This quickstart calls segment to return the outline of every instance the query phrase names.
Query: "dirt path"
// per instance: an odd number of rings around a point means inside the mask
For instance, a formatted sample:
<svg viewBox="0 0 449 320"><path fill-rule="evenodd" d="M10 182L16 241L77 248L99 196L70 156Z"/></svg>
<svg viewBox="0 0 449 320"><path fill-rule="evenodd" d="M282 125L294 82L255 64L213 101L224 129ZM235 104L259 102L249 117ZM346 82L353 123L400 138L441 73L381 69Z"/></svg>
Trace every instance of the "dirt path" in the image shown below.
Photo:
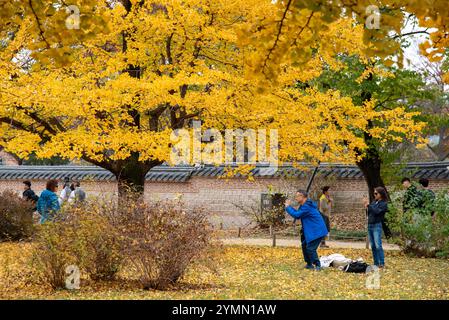
<svg viewBox="0 0 449 320"><path fill-rule="evenodd" d="M237 245L260 246L272 246L273 243L272 239L254 238L224 238L222 240L225 245ZM366 247L365 242L354 242L332 241L326 241L326 243L331 249L334 248L365 249ZM300 241L292 239L276 239L276 246L285 247L300 247ZM384 243L383 246L384 250L399 250L399 247L396 245Z"/></svg>

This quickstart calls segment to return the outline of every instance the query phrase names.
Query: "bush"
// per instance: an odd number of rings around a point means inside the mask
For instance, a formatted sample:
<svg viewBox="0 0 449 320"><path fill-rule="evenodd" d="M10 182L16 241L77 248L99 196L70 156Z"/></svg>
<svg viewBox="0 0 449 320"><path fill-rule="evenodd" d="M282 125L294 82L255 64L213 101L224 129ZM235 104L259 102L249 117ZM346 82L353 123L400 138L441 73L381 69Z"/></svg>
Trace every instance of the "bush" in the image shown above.
<svg viewBox="0 0 449 320"><path fill-rule="evenodd" d="M32 265L41 279L46 283L50 284L54 288L65 288L66 268L70 265L78 264L78 260L73 251L73 239L75 239L74 227L71 218L63 221L48 222L38 226L34 241L35 245L32 251Z"/></svg>
<svg viewBox="0 0 449 320"><path fill-rule="evenodd" d="M120 267L122 259L121 258L117 232L109 222L109 214L113 209L111 204L101 204L94 201L80 206L66 206L59 212L55 221L49 222L39 226L35 239L35 247L33 257L33 262L37 269L41 271L42 278L54 288L64 288L66 276L66 267L70 265L76 265L94 280L109 280L114 278Z"/></svg>
<svg viewBox="0 0 449 320"><path fill-rule="evenodd" d="M449 194L445 194L441 193L437 198L434 205L435 215L433 221L434 228L432 234L435 247L437 248L436 253L437 257L449 257Z"/></svg>
<svg viewBox="0 0 449 320"><path fill-rule="evenodd" d="M138 276L140 282L144 288L149 289L165 290L178 281L185 273L188 267L196 261L203 259L209 254L212 243L212 229L208 222L206 213L201 210L184 211L182 202L159 202L151 204L147 204L140 200L135 200L131 198L123 205L119 215L114 222L120 231L123 251L125 257L130 263L133 270Z"/></svg>
<svg viewBox="0 0 449 320"><path fill-rule="evenodd" d="M427 203L421 209L412 209L405 212L402 209L402 201L403 193L396 193L391 196L392 200L389 206L389 212L387 215L389 226L393 233L395 242L401 246L404 252L412 255L428 257L449 257L449 197L447 192L441 192L437 195L430 211ZM430 216L433 210L434 216Z"/></svg>
<svg viewBox="0 0 449 320"><path fill-rule="evenodd" d="M15 193L11 191L3 191L0 195L0 240L11 240L15 241L29 238L33 232L33 222L32 217L34 205L32 202L24 200Z"/></svg>
<svg viewBox="0 0 449 320"><path fill-rule="evenodd" d="M110 218L114 211L114 206L111 202L101 203L90 202L80 206L66 207L65 212L70 211L70 215L77 217L74 231L76 236L73 249L78 259L78 263L81 268L86 271L89 276L92 280L112 280L120 268L122 260L119 243L119 236L117 231L110 222Z"/></svg>
<svg viewBox="0 0 449 320"><path fill-rule="evenodd" d="M93 280L109 280L114 278L122 266L129 266L144 288L165 289L179 280L185 273L188 267L197 262L207 266L213 253L212 238L213 231L208 222L206 213L200 210L184 211L181 202L160 202L149 205L133 196L126 199L121 199L119 206L112 202L93 202L80 206L65 206L54 221L41 225L36 233L33 260L35 268L40 271L42 279L55 288L63 288L65 284L67 266L76 265Z"/></svg>

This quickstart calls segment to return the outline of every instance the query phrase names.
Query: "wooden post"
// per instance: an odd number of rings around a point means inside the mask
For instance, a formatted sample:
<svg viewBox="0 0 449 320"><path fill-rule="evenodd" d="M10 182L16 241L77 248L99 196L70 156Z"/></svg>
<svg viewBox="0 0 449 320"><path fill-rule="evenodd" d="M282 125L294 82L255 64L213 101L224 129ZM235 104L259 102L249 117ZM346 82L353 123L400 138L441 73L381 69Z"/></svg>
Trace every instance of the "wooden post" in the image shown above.
<svg viewBox="0 0 449 320"><path fill-rule="evenodd" d="M220 226L220 230L223 230L223 223L221 221Z"/></svg>
<svg viewBox="0 0 449 320"><path fill-rule="evenodd" d="M273 232L272 237L272 246L275 247L276 247L276 236L275 232Z"/></svg>
<svg viewBox="0 0 449 320"><path fill-rule="evenodd" d="M241 236L241 227L239 227L238 230L238 238L242 237Z"/></svg>
<svg viewBox="0 0 449 320"><path fill-rule="evenodd" d="M366 249L369 249L370 247L369 241L368 228L368 210L367 208L365 214L366 212Z"/></svg>

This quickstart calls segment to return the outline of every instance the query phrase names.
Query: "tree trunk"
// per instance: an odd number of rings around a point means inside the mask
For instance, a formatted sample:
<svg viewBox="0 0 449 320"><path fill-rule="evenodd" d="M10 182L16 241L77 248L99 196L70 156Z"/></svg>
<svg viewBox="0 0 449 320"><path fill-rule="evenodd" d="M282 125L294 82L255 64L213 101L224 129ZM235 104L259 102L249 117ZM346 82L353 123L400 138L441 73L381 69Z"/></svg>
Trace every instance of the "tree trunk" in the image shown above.
<svg viewBox="0 0 449 320"><path fill-rule="evenodd" d="M119 204L121 199L124 199L131 194L138 197L144 195L145 177L149 170L156 166L157 166L163 163L159 160L145 161L139 161L139 153L135 152L134 151L128 159L112 161L97 161L84 154L82 159L109 171L115 175L117 181L118 191L118 198Z"/></svg>
<svg viewBox="0 0 449 320"><path fill-rule="evenodd" d="M363 159L358 162L357 161L357 165L363 174L368 187L369 193L369 197L371 203L374 199L374 189L377 187L383 187L386 189L385 185L381 176L381 169L382 161L376 149L371 147L367 150L367 154L363 158Z"/></svg>
<svg viewBox="0 0 449 320"><path fill-rule="evenodd" d="M382 160L376 147L371 144L371 137L365 133L365 140L369 147L363 159L356 163L363 174L368 187L369 192L369 196L370 202L374 202L374 189L377 187L383 187L387 192L387 196L389 199L388 191L385 185L381 176L381 170ZM382 224L383 231L386 238L390 238L392 234L387 224L386 218Z"/></svg>
<svg viewBox="0 0 449 320"><path fill-rule="evenodd" d="M159 161L139 162L139 156L137 153L131 155L131 157L127 159L122 161L118 161L117 165L117 169L114 173L116 177L118 185L118 195L119 199L131 194L142 196L144 193L145 177L149 170L154 167L162 163Z"/></svg>
<svg viewBox="0 0 449 320"><path fill-rule="evenodd" d="M364 134L364 140L368 148L365 153L363 157L357 164L364 176L368 187L369 192L369 196L370 202L374 202L374 189L377 187L381 187L385 188L387 195L389 201L389 196L388 191L385 185L381 176L381 170L382 160L380 155L379 150L374 141L373 137L366 131ZM391 232L387 224L387 220L385 218L382 223L382 227L384 232L385 237L390 238L391 236ZM372 97L372 93L368 91L363 91L361 95L362 101L366 102L371 101ZM372 129L374 125L372 121L368 121L368 129ZM366 81L373 81L373 76L372 72Z"/></svg>
<svg viewBox="0 0 449 320"><path fill-rule="evenodd" d="M143 195L144 192L145 178L147 170L142 170L141 166L131 166L127 165L129 166L124 167L122 171L117 174L116 175L118 186L118 194L119 198L123 197L130 194L139 194Z"/></svg>

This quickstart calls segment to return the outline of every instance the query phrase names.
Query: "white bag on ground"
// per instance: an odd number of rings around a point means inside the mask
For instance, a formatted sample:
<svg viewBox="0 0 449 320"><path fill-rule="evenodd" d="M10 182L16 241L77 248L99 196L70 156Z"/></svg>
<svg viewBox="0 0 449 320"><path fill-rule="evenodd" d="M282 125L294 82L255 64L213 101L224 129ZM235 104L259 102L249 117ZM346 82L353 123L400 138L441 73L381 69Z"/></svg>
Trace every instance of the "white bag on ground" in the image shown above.
<svg viewBox="0 0 449 320"><path fill-rule="evenodd" d="M331 265L336 268L348 265L352 260L348 258L347 258L341 254L335 253L337 254L332 254L328 256L321 256L320 259L321 267L326 268L330 267Z"/></svg>

